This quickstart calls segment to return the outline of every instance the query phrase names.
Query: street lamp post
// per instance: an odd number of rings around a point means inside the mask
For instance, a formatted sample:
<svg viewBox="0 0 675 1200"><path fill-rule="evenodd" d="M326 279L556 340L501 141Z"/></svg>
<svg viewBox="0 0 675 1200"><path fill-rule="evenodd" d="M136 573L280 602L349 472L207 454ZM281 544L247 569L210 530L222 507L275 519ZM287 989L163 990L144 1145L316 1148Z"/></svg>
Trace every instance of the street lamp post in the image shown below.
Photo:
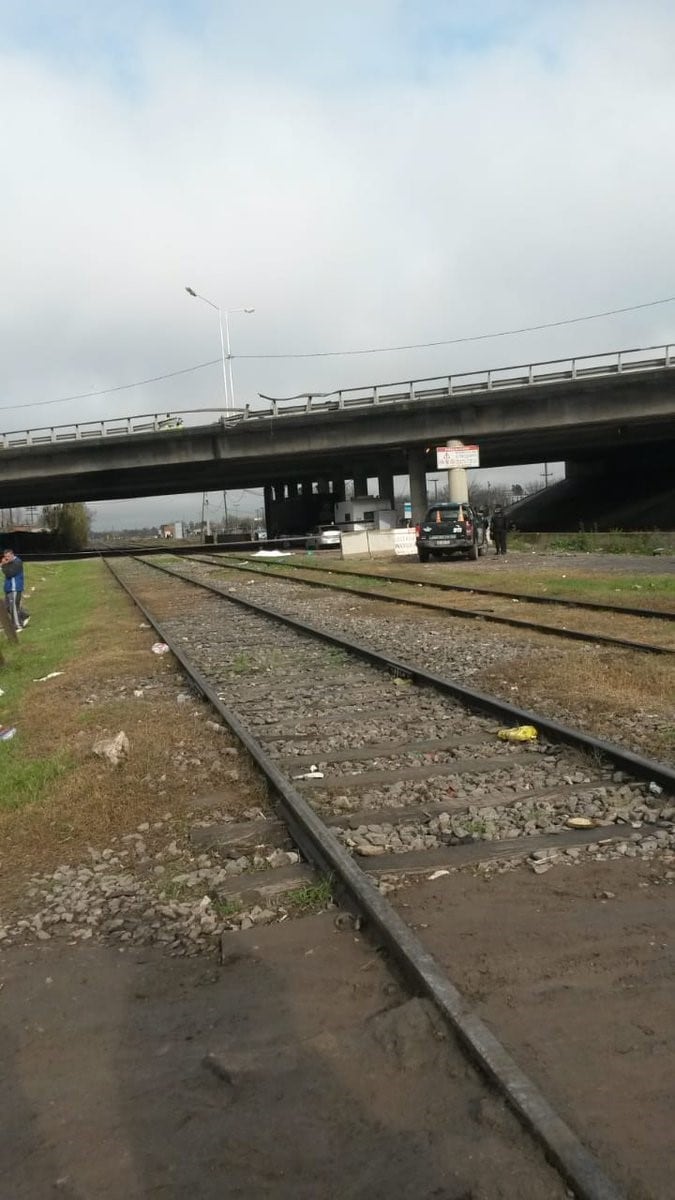
<svg viewBox="0 0 675 1200"><path fill-rule="evenodd" d="M225 412L231 407L234 411L234 387L229 322L230 313L244 312L250 314L256 311L253 307L245 307L232 310L221 310L220 306L197 292L193 288L186 286L185 290L191 297L200 299L214 309L218 313L224 394L225 398Z"/></svg>

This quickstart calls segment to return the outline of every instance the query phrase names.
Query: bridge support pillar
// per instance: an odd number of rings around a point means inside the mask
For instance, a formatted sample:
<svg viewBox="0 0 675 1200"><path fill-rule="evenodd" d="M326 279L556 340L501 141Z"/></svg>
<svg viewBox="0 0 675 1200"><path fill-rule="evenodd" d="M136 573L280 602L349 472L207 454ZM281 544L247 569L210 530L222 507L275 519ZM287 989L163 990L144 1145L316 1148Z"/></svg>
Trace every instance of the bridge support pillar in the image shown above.
<svg viewBox="0 0 675 1200"><path fill-rule="evenodd" d="M298 497L298 483L295 481L287 483L287 487L288 497L289 499Z"/></svg>
<svg viewBox="0 0 675 1200"><path fill-rule="evenodd" d="M467 471L464 467L455 467L448 470L448 497L449 501L457 503L469 503ZM455 439L451 439L446 444L449 449L462 449L464 444L461 440Z"/></svg>
<svg viewBox="0 0 675 1200"><path fill-rule="evenodd" d="M265 528L268 537L271 536L272 522L273 518L272 516L273 492L272 485L268 484L264 486L264 504Z"/></svg>
<svg viewBox="0 0 675 1200"><path fill-rule="evenodd" d="M364 497L368 495L368 478L366 473L363 472L354 474L354 497Z"/></svg>
<svg viewBox="0 0 675 1200"><path fill-rule="evenodd" d="M274 499L277 502L283 501L285 497L285 486L283 482L276 481L273 485Z"/></svg>
<svg viewBox="0 0 675 1200"><path fill-rule="evenodd" d="M427 499L426 474L426 456L423 448L413 448L408 450L408 466L412 512L412 524L420 523L423 519L428 506Z"/></svg>
<svg viewBox="0 0 675 1200"><path fill-rule="evenodd" d="M394 479L392 470L388 468L383 468L378 471L378 487L380 499L385 499L389 501L393 510L394 507Z"/></svg>

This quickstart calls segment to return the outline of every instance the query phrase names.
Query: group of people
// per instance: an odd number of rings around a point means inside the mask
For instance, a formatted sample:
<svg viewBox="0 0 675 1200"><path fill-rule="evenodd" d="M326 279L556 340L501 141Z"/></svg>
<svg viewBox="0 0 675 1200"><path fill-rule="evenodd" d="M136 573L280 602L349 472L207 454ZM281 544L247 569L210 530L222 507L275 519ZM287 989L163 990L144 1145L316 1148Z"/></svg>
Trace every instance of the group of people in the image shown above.
<svg viewBox="0 0 675 1200"><path fill-rule="evenodd" d="M477 519L482 546L488 547L493 542L497 555L505 556L507 552L507 534L508 526L507 517L501 505L496 506L491 518L484 508L477 509Z"/></svg>
<svg viewBox="0 0 675 1200"><path fill-rule="evenodd" d="M7 612L14 628L17 632L21 632L30 621L30 617L23 607L22 602L25 586L23 561L11 549L7 549L2 552L0 563L4 577L4 586L5 604Z"/></svg>

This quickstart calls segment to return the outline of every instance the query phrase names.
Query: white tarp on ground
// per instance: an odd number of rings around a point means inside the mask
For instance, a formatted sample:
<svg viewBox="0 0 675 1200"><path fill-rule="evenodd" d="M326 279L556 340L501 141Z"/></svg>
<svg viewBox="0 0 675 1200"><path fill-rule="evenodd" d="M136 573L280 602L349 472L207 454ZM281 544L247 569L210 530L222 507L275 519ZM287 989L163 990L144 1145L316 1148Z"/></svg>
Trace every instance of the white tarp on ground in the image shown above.
<svg viewBox="0 0 675 1200"><path fill-rule="evenodd" d="M259 550L252 555L252 557L261 557L270 558L287 557L291 556L291 552L286 552L279 550Z"/></svg>

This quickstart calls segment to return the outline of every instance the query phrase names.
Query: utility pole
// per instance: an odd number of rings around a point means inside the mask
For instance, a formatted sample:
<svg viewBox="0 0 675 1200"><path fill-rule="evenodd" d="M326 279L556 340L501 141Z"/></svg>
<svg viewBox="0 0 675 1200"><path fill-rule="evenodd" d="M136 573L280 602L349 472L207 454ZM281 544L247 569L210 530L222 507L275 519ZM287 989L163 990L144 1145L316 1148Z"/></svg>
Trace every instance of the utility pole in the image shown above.
<svg viewBox="0 0 675 1200"><path fill-rule="evenodd" d="M208 514L208 497L206 492L203 492L202 500L201 521L201 531L202 539L206 535L210 535L210 526Z"/></svg>
<svg viewBox="0 0 675 1200"><path fill-rule="evenodd" d="M228 517L227 496L227 492L223 490L224 516L224 531L227 532L228 524Z"/></svg>
<svg viewBox="0 0 675 1200"><path fill-rule="evenodd" d="M549 485L549 464L545 462L544 466L544 470L541 474L541 476L544 480L544 486L546 489Z"/></svg>

